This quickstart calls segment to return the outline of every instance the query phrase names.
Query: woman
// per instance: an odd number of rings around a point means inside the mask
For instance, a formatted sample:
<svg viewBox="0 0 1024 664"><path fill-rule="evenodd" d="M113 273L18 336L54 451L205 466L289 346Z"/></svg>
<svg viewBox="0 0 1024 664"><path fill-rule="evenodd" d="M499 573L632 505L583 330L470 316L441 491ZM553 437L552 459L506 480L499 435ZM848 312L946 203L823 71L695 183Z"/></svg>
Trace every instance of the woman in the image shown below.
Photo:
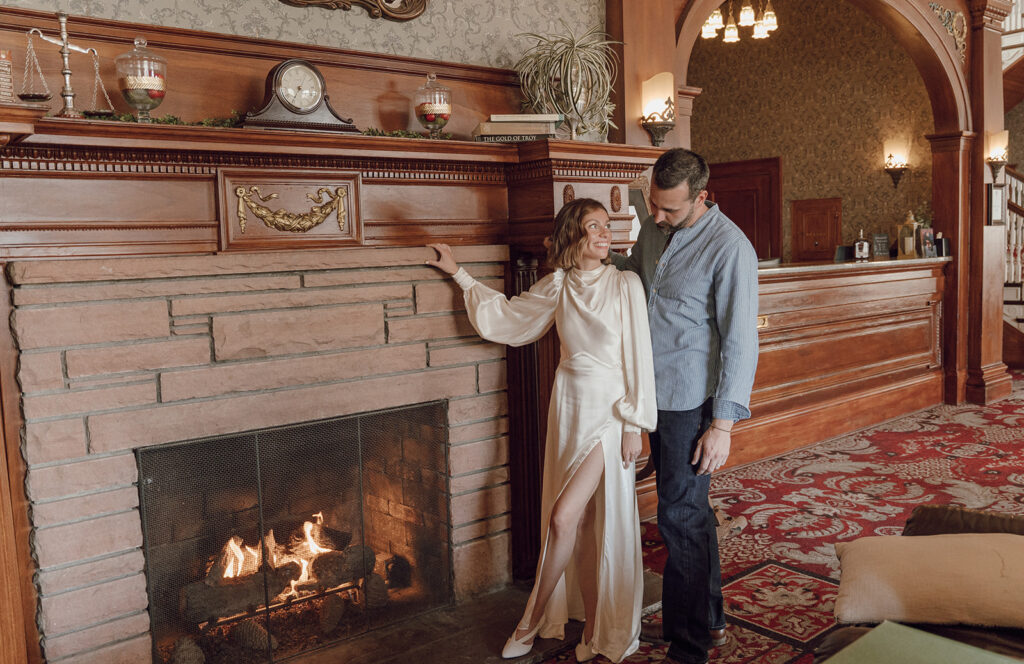
<svg viewBox="0 0 1024 664"><path fill-rule="evenodd" d="M561 342L561 359L555 377L549 409L542 497L542 546L534 585L522 619L503 649L503 658L519 657L531 651L535 637L563 639L567 618L585 619L583 637L576 649L577 661L588 661L599 653L618 663L637 649L642 595L642 563L634 481L634 463L641 450L641 430L653 430L657 417L651 348L644 291L638 276L606 264L611 238L609 215L602 205L593 199L577 199L565 205L556 217L548 259L555 271L537 282L529 291L511 299L481 284L457 266L448 245L432 244L440 259L426 262L452 275L462 288L470 320L482 338L518 347L541 338L554 322Z"/></svg>

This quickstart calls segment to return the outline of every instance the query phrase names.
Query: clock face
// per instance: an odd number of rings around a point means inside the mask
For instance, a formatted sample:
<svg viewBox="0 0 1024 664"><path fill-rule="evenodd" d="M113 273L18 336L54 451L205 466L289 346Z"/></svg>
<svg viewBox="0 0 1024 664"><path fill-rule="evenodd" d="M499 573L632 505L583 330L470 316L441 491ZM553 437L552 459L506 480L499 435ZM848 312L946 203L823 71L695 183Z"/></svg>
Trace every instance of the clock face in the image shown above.
<svg viewBox="0 0 1024 664"><path fill-rule="evenodd" d="M311 66L305 63L295 63L289 65L280 72L276 89L278 95L282 102L297 112L310 111L318 105L323 97L323 84L322 80Z"/></svg>

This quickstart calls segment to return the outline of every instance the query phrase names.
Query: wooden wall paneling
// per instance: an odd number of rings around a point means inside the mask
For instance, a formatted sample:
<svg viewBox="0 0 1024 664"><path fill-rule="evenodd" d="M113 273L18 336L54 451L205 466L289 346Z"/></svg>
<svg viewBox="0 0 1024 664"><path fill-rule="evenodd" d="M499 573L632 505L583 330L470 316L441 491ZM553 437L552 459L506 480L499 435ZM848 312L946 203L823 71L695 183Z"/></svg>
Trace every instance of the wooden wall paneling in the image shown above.
<svg viewBox="0 0 1024 664"><path fill-rule="evenodd" d="M21 430L20 391L16 382L17 352L8 322L12 311L5 264L0 263L0 285L4 289L0 301L0 317L5 323L0 328L0 439L2 443L0 450L0 664L39 664L42 660L35 620L37 599L33 579L35 567L31 554L28 503L25 493L25 465L21 451Z"/></svg>
<svg viewBox="0 0 1024 664"><path fill-rule="evenodd" d="M1003 323L1003 362L1009 367L1016 369L1024 369L1024 333L1012 324L1004 320Z"/></svg>
<svg viewBox="0 0 1024 664"><path fill-rule="evenodd" d="M191 121L215 117L230 117L233 111L245 112L262 106L266 75L275 64L289 58L304 58L321 68L332 104L341 115L352 118L359 129L420 129L412 111L412 98L429 72L437 72L438 80L453 89L453 113L446 131L465 138L487 114L518 112L520 95L517 75L509 70L360 52L156 26L97 19L71 15L69 19L69 36L78 45L98 49L102 79L119 113L131 111L118 94L114 57L131 49L135 35L145 35L150 49L168 59L167 93L164 103L152 113L156 116L170 114ZM0 41L10 45L15 62L24 62L25 31L36 26L51 35L57 26L55 14L0 6ZM44 71L52 80L61 67L58 50L47 45L37 50ZM76 108L88 103L89 90L77 90ZM60 97L48 102L59 110Z"/></svg>

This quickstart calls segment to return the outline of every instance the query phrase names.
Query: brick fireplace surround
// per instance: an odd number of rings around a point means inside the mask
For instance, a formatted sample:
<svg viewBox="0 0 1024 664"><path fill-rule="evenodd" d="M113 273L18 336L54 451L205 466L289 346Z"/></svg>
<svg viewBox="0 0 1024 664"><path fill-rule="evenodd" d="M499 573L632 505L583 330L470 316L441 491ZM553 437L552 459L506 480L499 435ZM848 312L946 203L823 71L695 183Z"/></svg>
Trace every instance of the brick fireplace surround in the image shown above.
<svg viewBox="0 0 1024 664"><path fill-rule="evenodd" d="M509 582L508 428L504 347L482 342L468 324L458 289L439 272L422 264L429 252L420 248L350 248L329 250L93 260L14 262L9 267L24 414L23 451L27 463L39 603L38 622L47 661L65 664L133 664L149 661L151 645L134 448L449 398L451 519L455 593L460 599ZM458 258L477 277L501 290L508 249L503 246L459 247Z"/></svg>

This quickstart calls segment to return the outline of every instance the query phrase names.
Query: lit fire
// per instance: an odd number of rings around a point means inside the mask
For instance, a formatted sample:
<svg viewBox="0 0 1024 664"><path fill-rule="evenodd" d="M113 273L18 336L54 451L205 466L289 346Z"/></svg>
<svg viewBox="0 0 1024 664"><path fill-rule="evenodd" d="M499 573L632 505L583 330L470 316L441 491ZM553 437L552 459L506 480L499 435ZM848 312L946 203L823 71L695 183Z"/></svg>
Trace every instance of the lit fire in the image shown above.
<svg viewBox="0 0 1024 664"><path fill-rule="evenodd" d="M297 597L299 588L317 581L311 576L312 562L317 556L335 550L322 545L322 540L318 542L324 520L322 511L312 515L314 521L304 521L302 529L303 536L295 538L287 545L279 545L275 540L273 530L269 531L264 543L271 569L294 562L301 566L301 577L290 582L290 587L275 597L273 601L280 601L290 597ZM223 568L222 579L234 579L259 572L261 558L259 549L246 545L240 537L234 535L226 544L221 555L220 564Z"/></svg>

